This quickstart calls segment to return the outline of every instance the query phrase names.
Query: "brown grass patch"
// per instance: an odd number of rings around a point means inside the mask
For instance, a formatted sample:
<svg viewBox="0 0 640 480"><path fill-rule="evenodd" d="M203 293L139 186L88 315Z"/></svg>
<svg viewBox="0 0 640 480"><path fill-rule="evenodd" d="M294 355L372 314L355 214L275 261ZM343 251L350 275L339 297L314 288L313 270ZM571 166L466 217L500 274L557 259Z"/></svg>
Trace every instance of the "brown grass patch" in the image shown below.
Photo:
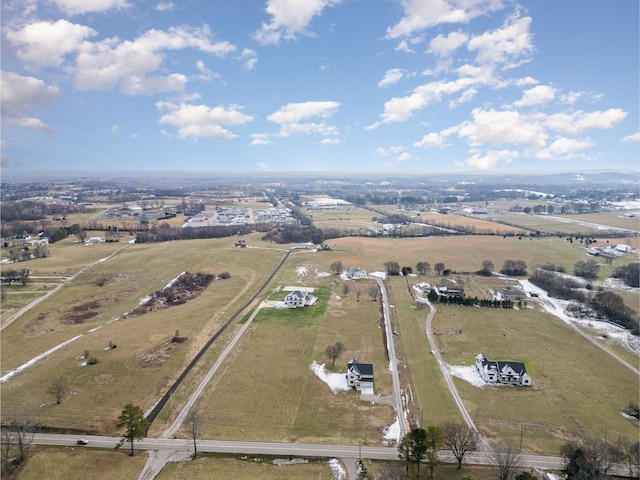
<svg viewBox="0 0 640 480"><path fill-rule="evenodd" d="M136 362L137 365L143 368L151 368L160 366L166 362L172 355L180 349L187 339L183 337L173 337L173 338L150 350L140 357Z"/></svg>

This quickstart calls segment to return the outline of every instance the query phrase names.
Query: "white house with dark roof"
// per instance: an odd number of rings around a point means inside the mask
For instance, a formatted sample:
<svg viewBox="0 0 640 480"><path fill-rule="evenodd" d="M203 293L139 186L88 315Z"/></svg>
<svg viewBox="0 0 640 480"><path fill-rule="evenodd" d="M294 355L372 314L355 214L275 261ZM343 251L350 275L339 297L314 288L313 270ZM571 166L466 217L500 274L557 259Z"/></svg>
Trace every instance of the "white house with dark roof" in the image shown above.
<svg viewBox="0 0 640 480"><path fill-rule="evenodd" d="M366 277L366 272L363 268L357 267L351 267L353 268L348 268L345 273L346 277L352 279L361 279Z"/></svg>
<svg viewBox="0 0 640 480"><path fill-rule="evenodd" d="M475 367L478 373L484 381L490 384L508 384L522 386L531 386L531 377L527 372L524 364L520 362L510 361L492 361L487 358L483 352L476 356Z"/></svg>
<svg viewBox="0 0 640 480"><path fill-rule="evenodd" d="M306 292L299 290L295 290L286 295L284 299L284 303L286 307L291 308L296 308L314 305L317 301L317 297L315 297Z"/></svg>
<svg viewBox="0 0 640 480"><path fill-rule="evenodd" d="M348 370L346 376L348 386L354 388L362 393L373 394L373 382L374 378L373 369L373 364L367 364L359 363L357 360L353 359L347 363Z"/></svg>

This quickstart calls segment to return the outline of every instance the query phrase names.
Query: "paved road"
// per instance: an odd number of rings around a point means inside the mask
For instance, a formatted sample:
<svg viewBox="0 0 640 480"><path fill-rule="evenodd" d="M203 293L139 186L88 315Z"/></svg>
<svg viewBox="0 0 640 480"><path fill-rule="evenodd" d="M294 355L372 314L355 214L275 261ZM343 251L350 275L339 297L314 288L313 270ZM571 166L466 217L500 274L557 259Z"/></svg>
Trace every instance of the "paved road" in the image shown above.
<svg viewBox="0 0 640 480"><path fill-rule="evenodd" d="M597 341L591 336L583 331L580 327L565 314L562 306L557 300L549 296L548 292L536 286L528 280L520 280L519 282L523 287L527 291L538 294L538 302L543 309L552 315L560 319L564 322L577 333L594 345L606 352L624 366L637 375L640 375L640 369L632 365L614 352L601 343Z"/></svg>
<svg viewBox="0 0 640 480"><path fill-rule="evenodd" d="M408 432L407 417L405 411L401 393L401 389L398 371L398 364L395 351L394 338L391 323L387 292L383 280L378 277L375 277L380 289L383 307L384 321L387 341L390 366L393 382L393 399L395 403L397 417L400 428L400 439Z"/></svg>
<svg viewBox="0 0 640 480"><path fill-rule="evenodd" d="M198 452L266 455L331 458L356 458L398 461L398 452L395 447L381 447L362 445L325 445L297 443L197 440ZM192 441L183 439L146 438L133 444L136 450L152 450L159 453L180 452L187 454L192 451ZM521 463L523 468L536 468L546 470L561 470L564 466L563 457L531 455L521 455ZM32 443L41 445L76 446L77 435L51 434L36 434ZM489 452L470 452L464 458L464 463L471 465L495 465L494 453ZM114 448L121 437L83 436L90 441L88 445L76 448ZM456 463L456 459L447 451L441 451L438 456L444 463ZM619 464L613 473L628 477L628 467ZM121 448L127 448L126 444Z"/></svg>

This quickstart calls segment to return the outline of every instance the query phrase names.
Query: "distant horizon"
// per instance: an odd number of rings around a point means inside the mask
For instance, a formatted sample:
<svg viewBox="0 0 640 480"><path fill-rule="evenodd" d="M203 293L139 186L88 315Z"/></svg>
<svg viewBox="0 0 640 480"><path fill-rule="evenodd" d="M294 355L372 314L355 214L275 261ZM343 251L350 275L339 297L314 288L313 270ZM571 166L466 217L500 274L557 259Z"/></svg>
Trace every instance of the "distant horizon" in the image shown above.
<svg viewBox="0 0 640 480"><path fill-rule="evenodd" d="M364 177L368 176L375 177L385 176L390 178L399 177L478 177L487 179L493 177L519 177L526 176L533 177L593 175L638 175L637 182L640 187L640 169L575 169L540 171L521 170L517 171L479 171L475 170L439 171L384 171L330 170L288 171L233 170L158 170L110 169L94 170L60 169L50 169L28 170L3 168L0 177L0 181L28 179L52 181L56 177L63 179L79 178L114 179L123 177L132 178L159 178L166 177L207 179L214 176L265 177L281 176L286 178L299 177Z"/></svg>

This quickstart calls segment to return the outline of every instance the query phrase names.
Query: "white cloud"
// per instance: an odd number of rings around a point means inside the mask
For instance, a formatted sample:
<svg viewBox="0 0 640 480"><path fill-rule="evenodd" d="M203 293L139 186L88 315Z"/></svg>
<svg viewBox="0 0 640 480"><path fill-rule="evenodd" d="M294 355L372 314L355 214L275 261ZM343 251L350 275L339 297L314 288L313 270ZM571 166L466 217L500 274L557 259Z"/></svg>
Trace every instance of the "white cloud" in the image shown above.
<svg viewBox="0 0 640 480"><path fill-rule="evenodd" d="M258 134L251 134L252 140L250 144L252 146L269 145L274 143L270 140L270 135L265 133L262 133Z"/></svg>
<svg viewBox="0 0 640 480"><path fill-rule="evenodd" d="M178 92L183 91L188 80L186 76L181 74L172 74L165 76L129 76L123 79L120 85L120 89L123 93L131 95L152 95L159 92L165 92L174 91Z"/></svg>
<svg viewBox="0 0 640 480"><path fill-rule="evenodd" d="M177 128L179 137L183 138L192 137L211 137L221 140L228 140L237 136L222 126L238 126L252 121L253 117L242 113L242 107L235 105L210 107L205 105L177 104L166 102L157 102L156 106L160 112L167 112L160 117L159 121L160 125L170 125Z"/></svg>
<svg viewBox="0 0 640 480"><path fill-rule="evenodd" d="M452 107L470 99L476 94L475 85L489 85L495 82L489 70L477 66L473 71L469 71L470 75L451 81L436 81L418 86L407 96L393 98L384 103L384 110L380 121L366 128L373 129L382 124L405 121L412 117L415 111L422 109L432 102L438 101L445 95L453 95L464 91L462 97L455 102Z"/></svg>
<svg viewBox="0 0 640 480"><path fill-rule="evenodd" d="M640 142L640 132L637 132L637 133L629 135L626 136L621 139L621 141L626 142Z"/></svg>
<svg viewBox="0 0 640 480"><path fill-rule="evenodd" d="M543 122L533 119L514 110L503 110L503 111L475 109L471 112L474 120L465 122L459 126L458 135L462 138L467 139L472 146L488 144L518 144L533 148L540 148L544 147L548 135L545 131Z"/></svg>
<svg viewBox="0 0 640 480"><path fill-rule="evenodd" d="M445 57L449 56L457 49L463 45L468 41L469 37L466 33L461 32L450 32L446 37L440 34L431 40L429 50L432 53L440 57Z"/></svg>
<svg viewBox="0 0 640 480"><path fill-rule="evenodd" d="M105 12L114 9L124 9L130 6L129 2L126 0L48 0L49 3L53 3L61 10L67 14L71 15L95 12Z"/></svg>
<svg viewBox="0 0 640 480"><path fill-rule="evenodd" d="M414 146L417 147L436 148L441 147L445 145L445 137L439 133L432 132L422 137L420 141L414 143Z"/></svg>
<svg viewBox="0 0 640 480"><path fill-rule="evenodd" d="M550 86L544 85L538 85L530 89L524 91L522 99L514 103L515 106L530 106L548 102L554 99L556 95L556 89Z"/></svg>
<svg viewBox="0 0 640 480"><path fill-rule="evenodd" d="M402 162L407 161L413 159L413 155L407 152L402 152L396 159L397 162Z"/></svg>
<svg viewBox="0 0 640 480"><path fill-rule="evenodd" d="M572 105L576 103L583 95L583 93L581 92L573 92L573 91L566 94L562 94L560 97L560 101L564 103Z"/></svg>
<svg viewBox="0 0 640 480"><path fill-rule="evenodd" d="M267 24L263 23L260 29L255 32L253 36L255 40L264 45L279 43L281 39L290 40L294 39L299 35L309 35L307 28L313 18L321 14L325 7L330 7L339 3L341 0L306 0L298 2L293 2L290 0L267 0L266 12L272 17L271 22Z"/></svg>
<svg viewBox="0 0 640 480"><path fill-rule="evenodd" d="M319 134L323 136L337 135L338 131L335 127L330 126L323 122L316 123L312 122L305 123L302 121L313 118L330 119L340 107L340 103L331 101L309 101L298 103L290 103L281 108L267 117L268 120L280 125L280 129L279 136L286 137L296 134Z"/></svg>
<svg viewBox="0 0 640 480"><path fill-rule="evenodd" d="M96 35L96 31L86 26L72 23L61 18L55 22L41 21L29 24L17 30L9 30L6 34L7 39L12 45L17 47L16 54L20 60L36 67L59 67L63 62L63 57L67 54L77 51L84 40L89 37Z"/></svg>
<svg viewBox="0 0 640 480"><path fill-rule="evenodd" d="M590 139L572 139L564 137L560 137L551 143L548 148L542 149L536 153L536 157L542 159L568 159L576 153L589 148L595 145Z"/></svg>
<svg viewBox="0 0 640 480"><path fill-rule="evenodd" d="M240 60L244 62L244 67L249 71L254 69L258 61L257 53L253 50L248 48L244 48L239 58Z"/></svg>
<svg viewBox="0 0 640 480"><path fill-rule="evenodd" d="M1 71L0 76L0 82L2 86L0 90L0 100L2 108L2 119L6 122L41 131L50 132L51 128L31 114L31 107L36 106L50 106L56 101L59 95L58 87L47 85L41 80L34 77L24 76L11 72Z"/></svg>
<svg viewBox="0 0 640 480"><path fill-rule="evenodd" d="M533 52L532 36L530 32L531 17L524 17L520 18L516 15L509 18L502 27L472 37L468 42L467 46L470 51L477 51L476 61L480 64L490 63L495 64L505 64L505 68L511 68L520 64Z"/></svg>
<svg viewBox="0 0 640 480"><path fill-rule="evenodd" d="M170 1L162 1L155 5L155 10L162 12L167 11L171 11L175 10L176 6L174 2Z"/></svg>
<svg viewBox="0 0 640 480"><path fill-rule="evenodd" d="M211 42L211 33L207 27L198 28L172 27L166 31L150 30L133 41L124 41L114 38L95 43L84 42L77 57L75 85L78 89L96 89L101 90L114 88L118 86L126 93L134 94L153 93L164 90L172 91L183 87L187 77L177 74L146 78L150 73L160 69L164 61L163 51L191 48L220 57L224 57L235 50L235 46L225 41ZM143 90L148 87L148 91Z"/></svg>
<svg viewBox="0 0 640 480"><path fill-rule="evenodd" d="M524 86L535 85L539 83L535 78L528 76L527 77L519 78L514 81L514 85L522 87Z"/></svg>
<svg viewBox="0 0 640 480"><path fill-rule="evenodd" d="M546 124L549 128L565 133L578 133L588 129L611 129L627 117L628 113L619 108L612 108L605 111L597 111L586 113L582 111L578 111L569 113L559 113L550 115L545 118Z"/></svg>
<svg viewBox="0 0 640 480"><path fill-rule="evenodd" d="M388 86L396 83L403 78L405 72L403 69L396 68L392 69L386 70L384 78L378 83L378 87L384 88Z"/></svg>
<svg viewBox="0 0 640 480"><path fill-rule="evenodd" d="M520 152L509 150L489 150L485 155L475 154L465 160L465 165L483 170L489 169L500 163L507 164L512 163L513 159L516 159L520 157Z"/></svg>
<svg viewBox="0 0 640 480"><path fill-rule="evenodd" d="M444 23L468 23L472 18L503 8L502 0L432 0L428 1L420 0L401 0L404 11L404 16L395 26L387 28L387 38L393 39L401 37L413 35L425 29Z"/></svg>
<svg viewBox="0 0 640 480"><path fill-rule="evenodd" d="M209 81L213 79L220 78L221 76L220 74L212 71L207 68L203 60L198 60L195 65L197 70L201 73L195 78L204 81Z"/></svg>

